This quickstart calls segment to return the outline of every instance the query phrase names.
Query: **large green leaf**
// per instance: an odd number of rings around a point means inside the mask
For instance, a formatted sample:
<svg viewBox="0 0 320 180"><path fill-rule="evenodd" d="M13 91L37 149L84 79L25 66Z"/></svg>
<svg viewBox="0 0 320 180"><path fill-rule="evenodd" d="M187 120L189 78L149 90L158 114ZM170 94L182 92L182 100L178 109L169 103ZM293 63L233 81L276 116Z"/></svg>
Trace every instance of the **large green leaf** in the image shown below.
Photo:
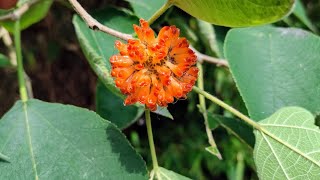
<svg viewBox="0 0 320 180"><path fill-rule="evenodd" d="M261 180L268 179L313 179L315 180L320 178L320 128L314 125L315 121L313 115L305 109L297 107L287 107L281 109L268 118L259 122L261 126L261 131L255 131L256 143L254 150L254 158L257 168L258 174Z"/></svg>
<svg viewBox="0 0 320 180"><path fill-rule="evenodd" d="M113 79L110 74L111 65L110 64L109 59L112 55L117 53L117 49L114 48L114 43L117 38L107 34L99 31L95 31L89 28L83 20L76 14L73 19L73 22L80 45L89 63L99 78L108 89L109 91L113 93L119 97L117 101L124 99L124 96L120 93L119 89L115 87ZM138 20L136 17L129 15L122 11L111 8L97 12L92 15L101 23L109 27L122 32L127 33L133 33L133 24L138 24ZM172 119L172 116L166 108L159 108L155 113L159 114Z"/></svg>
<svg viewBox="0 0 320 180"><path fill-rule="evenodd" d="M120 98L111 92L100 82L99 82L97 86L96 97L96 110L99 115L115 124L120 128L125 128L132 124L134 122L143 114L144 110L145 109L140 107L134 106L124 106L123 101L124 100Z"/></svg>
<svg viewBox="0 0 320 180"><path fill-rule="evenodd" d="M154 1L146 0L125 0L127 1L131 4L134 11L137 16L146 20L147 20L159 9L165 4L166 0L158 0Z"/></svg>
<svg viewBox="0 0 320 180"><path fill-rule="evenodd" d="M23 14L20 20L20 26L22 30L27 28L33 24L39 21L45 17L53 1L54 0L42 0L38 2L30 7L27 12ZM13 32L14 30L14 22L12 21L0 21L0 25L4 26L9 32Z"/></svg>
<svg viewBox="0 0 320 180"><path fill-rule="evenodd" d="M123 134L111 123L103 119L95 113L81 108L65 105L48 103L37 100L30 100L25 103L17 102L14 106L0 121L0 151L10 157L10 163L0 161L0 179L107 179L147 179L147 172L145 164L140 156L136 153Z"/></svg>
<svg viewBox="0 0 320 180"><path fill-rule="evenodd" d="M318 114L320 110L320 38L313 34L299 29L291 28L257 27L259 28L252 28L234 29L229 32L226 40L225 49L226 56L229 62L231 71L242 96L248 109L250 116L255 120L260 120L269 116L274 112L282 107L289 106L299 106L307 109L314 114Z"/></svg>
<svg viewBox="0 0 320 180"><path fill-rule="evenodd" d="M175 5L190 14L195 17L214 24L219 25L235 27L239 27L256 25L274 22L280 19L284 16L289 13L293 6L295 0L195 0L169 0Z"/></svg>

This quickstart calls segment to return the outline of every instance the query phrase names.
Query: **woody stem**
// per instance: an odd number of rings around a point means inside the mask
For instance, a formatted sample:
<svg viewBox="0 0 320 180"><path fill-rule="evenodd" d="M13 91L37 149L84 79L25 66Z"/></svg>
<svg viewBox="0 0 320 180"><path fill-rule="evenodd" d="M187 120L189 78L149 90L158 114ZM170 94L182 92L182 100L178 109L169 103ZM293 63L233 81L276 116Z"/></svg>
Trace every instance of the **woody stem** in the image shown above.
<svg viewBox="0 0 320 180"><path fill-rule="evenodd" d="M150 113L150 108L149 110L146 106L145 113L146 122L148 137L149 143L152 160L153 166L153 171L156 172L157 172L159 166L158 165L158 164L155 148L153 136L152 129Z"/></svg>

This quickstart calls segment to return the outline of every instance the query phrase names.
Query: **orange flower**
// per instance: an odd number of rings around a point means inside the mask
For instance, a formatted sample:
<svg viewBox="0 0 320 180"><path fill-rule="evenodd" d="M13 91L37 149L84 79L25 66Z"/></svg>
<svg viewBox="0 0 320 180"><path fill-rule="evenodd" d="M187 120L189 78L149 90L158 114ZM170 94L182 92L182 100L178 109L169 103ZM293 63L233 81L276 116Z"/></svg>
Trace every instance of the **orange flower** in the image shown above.
<svg viewBox="0 0 320 180"><path fill-rule="evenodd" d="M184 38L179 37L180 30L174 26L166 26L161 29L157 38L155 36L153 31L145 20L141 19L140 21L141 27L133 25L135 31L139 39L132 39L128 40L128 45L118 41L115 42L115 47L119 50L119 54L113 55L110 59L112 67L111 75L115 78L115 84L120 89L123 94L128 95L125 101L125 105L129 105L138 102L146 105L150 110L155 111L158 105L161 106L167 106L168 103L172 103L174 99L185 98L187 93L191 90L198 76L198 70L195 66L197 57L196 57L194 52L190 49L188 41Z"/></svg>

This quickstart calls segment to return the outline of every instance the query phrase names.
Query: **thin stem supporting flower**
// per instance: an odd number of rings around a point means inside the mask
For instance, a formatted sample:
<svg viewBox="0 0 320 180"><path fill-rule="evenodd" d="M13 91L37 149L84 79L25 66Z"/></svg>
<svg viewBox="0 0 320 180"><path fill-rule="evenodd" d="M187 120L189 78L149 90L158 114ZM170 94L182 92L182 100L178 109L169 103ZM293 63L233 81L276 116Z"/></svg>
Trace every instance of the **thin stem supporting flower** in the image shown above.
<svg viewBox="0 0 320 180"><path fill-rule="evenodd" d="M205 99L204 95L198 94L199 95L199 99L200 109L203 115L205 122L206 134L207 132L208 139L210 146L216 149L217 149L217 145L216 144L211 130L208 123L208 118L206 106ZM197 66L199 70L199 75L197 83L199 88L199 89L204 90L203 72L203 68L201 64L198 61ZM222 159L222 157L219 151L216 151L215 155L220 159Z"/></svg>
<svg viewBox="0 0 320 180"><path fill-rule="evenodd" d="M14 34L14 39L16 52L17 60L17 72L18 76L19 88L20 96L22 101L25 102L28 100L28 96L25 79L23 65L22 57L21 44L21 35L20 24L20 20L16 20L18 21L15 21Z"/></svg>
<svg viewBox="0 0 320 180"><path fill-rule="evenodd" d="M245 115L240 112L216 97L203 90L195 86L194 85L193 90L196 92L202 95L213 102L227 110L247 123L256 129L260 131L261 131L261 126L253 120L249 118L249 117Z"/></svg>
<svg viewBox="0 0 320 180"><path fill-rule="evenodd" d="M168 9L172 6L172 2L169 0L157 11L156 11L148 21L149 24L151 24L155 21Z"/></svg>
<svg viewBox="0 0 320 180"><path fill-rule="evenodd" d="M146 122L148 137L149 143L152 160L153 166L153 173L157 173L158 168L159 168L156 154L154 142L152 128L151 122L150 109L149 110L146 106L145 113Z"/></svg>

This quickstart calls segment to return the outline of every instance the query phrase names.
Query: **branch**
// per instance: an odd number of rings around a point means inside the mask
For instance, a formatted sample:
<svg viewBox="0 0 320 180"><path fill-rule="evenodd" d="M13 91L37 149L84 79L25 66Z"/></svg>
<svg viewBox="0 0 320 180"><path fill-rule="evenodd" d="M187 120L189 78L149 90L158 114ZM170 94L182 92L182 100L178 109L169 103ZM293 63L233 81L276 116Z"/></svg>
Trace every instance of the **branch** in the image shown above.
<svg viewBox="0 0 320 180"><path fill-rule="evenodd" d="M129 34L122 33L120 32L103 25L103 24L100 23L89 14L87 12L78 2L77 0L69 0L70 4L72 5L74 9L81 17L86 23L89 27L90 28L94 30L98 30L106 33L116 37L124 40L127 41L133 37Z"/></svg>
<svg viewBox="0 0 320 180"><path fill-rule="evenodd" d="M0 21L10 20L14 20L13 21L18 19L25 13L26 13L31 6L39 2L41 0L31 0L33 1L28 1L28 2L23 4L22 6L11 12L2 16L0 16Z"/></svg>
<svg viewBox="0 0 320 180"><path fill-rule="evenodd" d="M195 53L197 57L199 62L202 63L203 61L207 61L205 62L216 64L218 66L230 67L229 66L229 65L227 61L226 60L213 57L203 54L196 50L194 47L190 46L189 46Z"/></svg>

